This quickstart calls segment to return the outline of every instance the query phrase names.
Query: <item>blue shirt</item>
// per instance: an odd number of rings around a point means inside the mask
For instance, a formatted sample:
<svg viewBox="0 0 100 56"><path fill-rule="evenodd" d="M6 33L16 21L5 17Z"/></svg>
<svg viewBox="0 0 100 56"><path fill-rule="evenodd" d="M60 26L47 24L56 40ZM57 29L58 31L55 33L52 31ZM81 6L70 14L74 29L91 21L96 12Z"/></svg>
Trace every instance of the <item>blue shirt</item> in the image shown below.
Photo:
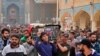
<svg viewBox="0 0 100 56"><path fill-rule="evenodd" d="M0 39L0 49L1 51L4 47L4 41L1 37ZM7 46L10 42L9 38L8 40L7 38L7 44L6 42Z"/></svg>
<svg viewBox="0 0 100 56"><path fill-rule="evenodd" d="M38 51L41 56L53 56L53 52L57 51L56 50L56 48L52 47L54 46L49 43L41 41L37 41L39 42L35 44L36 46L37 51Z"/></svg>
<svg viewBox="0 0 100 56"><path fill-rule="evenodd" d="M92 44L92 48L95 49L99 54L100 52L100 43L99 42L95 42L97 43Z"/></svg>

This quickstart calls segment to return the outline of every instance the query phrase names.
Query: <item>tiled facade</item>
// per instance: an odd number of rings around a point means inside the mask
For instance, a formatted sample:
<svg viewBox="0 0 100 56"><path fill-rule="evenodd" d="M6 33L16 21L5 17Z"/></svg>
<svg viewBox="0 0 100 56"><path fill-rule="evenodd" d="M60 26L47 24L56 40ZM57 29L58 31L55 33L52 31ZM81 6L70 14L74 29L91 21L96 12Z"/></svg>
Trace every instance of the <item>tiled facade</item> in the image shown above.
<svg viewBox="0 0 100 56"><path fill-rule="evenodd" d="M54 17L55 19L56 15L56 1L53 2L53 0L50 0L50 2L49 4L49 0L44 0L47 2L43 3L36 3L35 0L0 0L0 23L11 24L16 24L16 23L21 24L25 24L29 23L27 24L32 23L52 23L52 18ZM13 12L14 10L14 14ZM11 19L12 18L14 19Z"/></svg>

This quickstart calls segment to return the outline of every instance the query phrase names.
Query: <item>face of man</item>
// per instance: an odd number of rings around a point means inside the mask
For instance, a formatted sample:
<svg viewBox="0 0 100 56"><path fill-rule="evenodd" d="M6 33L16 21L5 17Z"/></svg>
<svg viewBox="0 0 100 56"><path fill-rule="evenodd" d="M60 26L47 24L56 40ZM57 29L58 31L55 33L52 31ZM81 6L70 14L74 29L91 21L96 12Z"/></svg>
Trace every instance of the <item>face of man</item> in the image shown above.
<svg viewBox="0 0 100 56"><path fill-rule="evenodd" d="M73 39L74 37L74 35L70 33L69 36L70 39Z"/></svg>
<svg viewBox="0 0 100 56"><path fill-rule="evenodd" d="M42 40L46 42L48 42L48 35L46 34L42 36Z"/></svg>
<svg viewBox="0 0 100 56"><path fill-rule="evenodd" d="M7 39L9 36L9 32L8 31L4 31L4 33L2 34L5 39Z"/></svg>
<svg viewBox="0 0 100 56"><path fill-rule="evenodd" d="M32 44L32 38L30 37L27 38L27 43L30 44Z"/></svg>
<svg viewBox="0 0 100 56"><path fill-rule="evenodd" d="M61 36L61 41L65 43L66 41L66 37L65 36Z"/></svg>
<svg viewBox="0 0 100 56"><path fill-rule="evenodd" d="M28 31L25 31L24 34L27 38L29 35Z"/></svg>
<svg viewBox="0 0 100 56"><path fill-rule="evenodd" d="M37 32L37 36L40 36L41 34L41 32Z"/></svg>
<svg viewBox="0 0 100 56"><path fill-rule="evenodd" d="M13 32L17 33L18 30L16 28L12 30L14 31Z"/></svg>
<svg viewBox="0 0 100 56"><path fill-rule="evenodd" d="M19 41L21 40L17 39L19 38L13 37L11 39L11 44L12 46L16 46L19 45Z"/></svg>
<svg viewBox="0 0 100 56"><path fill-rule="evenodd" d="M79 45L78 46L79 50L83 52L84 50L84 46L85 45L81 44Z"/></svg>
<svg viewBox="0 0 100 56"><path fill-rule="evenodd" d="M93 43L95 43L97 38L96 39L96 35L91 35L90 37L90 41Z"/></svg>
<svg viewBox="0 0 100 56"><path fill-rule="evenodd" d="M82 36L86 35L82 32L80 32L80 35Z"/></svg>

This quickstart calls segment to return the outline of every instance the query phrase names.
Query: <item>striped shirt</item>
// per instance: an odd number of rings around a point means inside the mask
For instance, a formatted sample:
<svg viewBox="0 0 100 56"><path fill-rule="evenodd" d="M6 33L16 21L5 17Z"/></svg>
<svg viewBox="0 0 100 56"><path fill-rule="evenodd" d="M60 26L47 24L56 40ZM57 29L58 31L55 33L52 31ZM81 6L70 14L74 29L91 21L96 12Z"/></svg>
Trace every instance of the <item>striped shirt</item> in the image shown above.
<svg viewBox="0 0 100 56"><path fill-rule="evenodd" d="M10 45L8 45L5 47L4 48L2 52L2 55L5 56L23 56L27 54L25 48L21 45L20 44L18 48L11 48Z"/></svg>

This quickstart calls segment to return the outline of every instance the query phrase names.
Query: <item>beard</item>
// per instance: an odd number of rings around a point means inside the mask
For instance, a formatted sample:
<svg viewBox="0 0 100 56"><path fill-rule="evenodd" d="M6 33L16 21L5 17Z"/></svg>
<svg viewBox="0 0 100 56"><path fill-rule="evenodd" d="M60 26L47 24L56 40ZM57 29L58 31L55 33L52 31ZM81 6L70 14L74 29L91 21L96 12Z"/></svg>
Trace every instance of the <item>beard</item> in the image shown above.
<svg viewBox="0 0 100 56"><path fill-rule="evenodd" d="M32 42L26 42L30 45L32 45Z"/></svg>
<svg viewBox="0 0 100 56"><path fill-rule="evenodd" d="M12 43L11 44L12 49L13 48L18 46L20 44L18 43L14 42Z"/></svg>
<svg viewBox="0 0 100 56"><path fill-rule="evenodd" d="M4 36L4 39L8 39L8 36Z"/></svg>
<svg viewBox="0 0 100 56"><path fill-rule="evenodd" d="M91 40L91 43L95 43L97 41L95 40Z"/></svg>

